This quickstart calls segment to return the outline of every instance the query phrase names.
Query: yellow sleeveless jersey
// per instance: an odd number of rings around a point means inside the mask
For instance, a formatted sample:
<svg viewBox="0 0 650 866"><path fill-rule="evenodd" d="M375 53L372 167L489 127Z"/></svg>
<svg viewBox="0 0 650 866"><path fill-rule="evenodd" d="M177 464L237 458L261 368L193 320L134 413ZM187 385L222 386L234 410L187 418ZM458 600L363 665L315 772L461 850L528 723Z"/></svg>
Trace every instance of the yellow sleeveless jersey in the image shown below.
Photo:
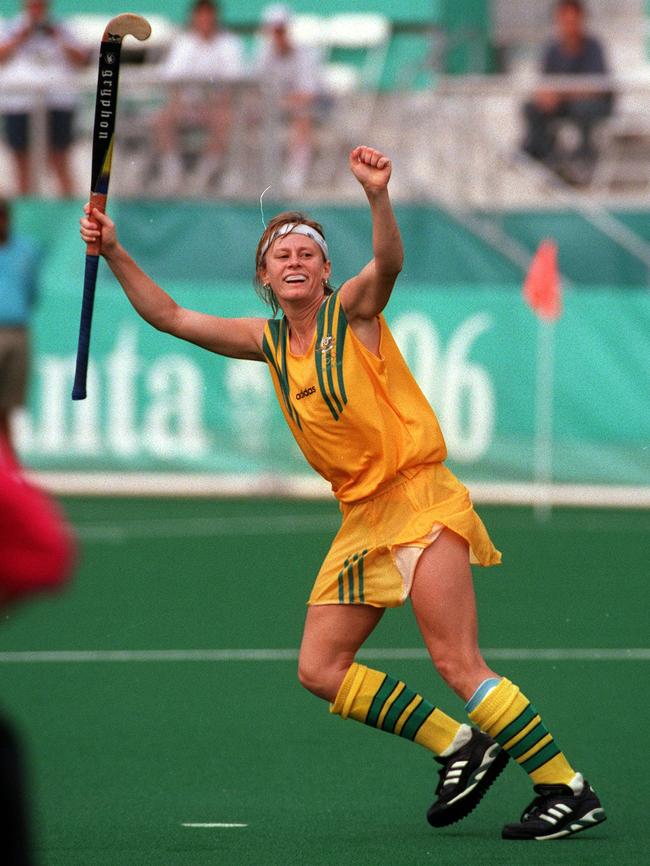
<svg viewBox="0 0 650 866"><path fill-rule="evenodd" d="M267 321L262 344L281 408L298 445L313 468L330 482L335 495L341 502L350 503L372 497L388 489L406 472L443 461L447 454L445 443L435 414L414 379L392 336L384 318L380 316L380 358L368 350L349 327L339 296L337 292L327 298L319 311L314 339L306 356L296 356L290 351L288 326L285 318Z"/></svg>

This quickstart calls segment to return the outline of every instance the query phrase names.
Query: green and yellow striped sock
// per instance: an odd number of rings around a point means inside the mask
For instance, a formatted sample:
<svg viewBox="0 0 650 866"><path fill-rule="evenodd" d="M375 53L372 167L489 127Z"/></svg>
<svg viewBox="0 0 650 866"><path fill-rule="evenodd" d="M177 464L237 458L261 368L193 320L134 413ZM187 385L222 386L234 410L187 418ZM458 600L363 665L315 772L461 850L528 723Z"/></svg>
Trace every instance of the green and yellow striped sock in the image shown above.
<svg viewBox="0 0 650 866"><path fill-rule="evenodd" d="M345 719L351 718L381 730L395 734L418 743L438 755L446 751L453 741L461 728L460 724L432 705L401 682L381 672L353 662L329 710Z"/></svg>
<svg viewBox="0 0 650 866"><path fill-rule="evenodd" d="M500 744L530 776L534 784L569 784L576 774L557 745L535 709L516 685L504 678L499 681L468 714L471 720Z"/></svg>

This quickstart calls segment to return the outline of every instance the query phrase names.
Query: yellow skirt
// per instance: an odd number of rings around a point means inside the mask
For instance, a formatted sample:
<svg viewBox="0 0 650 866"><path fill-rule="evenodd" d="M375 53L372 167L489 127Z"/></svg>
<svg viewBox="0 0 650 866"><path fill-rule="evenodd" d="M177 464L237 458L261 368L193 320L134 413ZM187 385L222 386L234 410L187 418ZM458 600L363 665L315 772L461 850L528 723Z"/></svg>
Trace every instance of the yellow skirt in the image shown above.
<svg viewBox="0 0 650 866"><path fill-rule="evenodd" d="M438 463L403 472L394 486L367 500L341 505L343 516L342 523L318 574L308 602L313 605L334 604L366 604L378 607L401 606L408 596L419 553L432 543L443 528L448 528L468 541L470 563L485 566L501 563L501 554L494 546L483 523L474 510L468 491L444 464Z"/></svg>

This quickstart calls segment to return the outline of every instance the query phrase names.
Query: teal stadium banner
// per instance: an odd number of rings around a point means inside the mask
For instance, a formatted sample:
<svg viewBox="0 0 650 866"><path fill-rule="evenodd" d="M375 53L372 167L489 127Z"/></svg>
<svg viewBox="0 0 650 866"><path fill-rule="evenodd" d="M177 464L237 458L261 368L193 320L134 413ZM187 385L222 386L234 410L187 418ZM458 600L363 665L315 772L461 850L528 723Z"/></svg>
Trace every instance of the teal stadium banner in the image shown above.
<svg viewBox="0 0 650 866"><path fill-rule="evenodd" d="M312 474L285 427L265 364L221 358L155 331L136 315L104 263L100 268L86 402L74 403L70 399L82 283L83 250L75 232L79 207L73 203L48 216L41 205L19 212L18 223L25 231L40 226L45 259L42 297L32 325L33 363L29 403L18 424L20 448L27 465L40 470L209 473L270 479ZM451 466L468 482L528 482L534 480L535 400L538 320L523 302L519 285L508 272L487 284L459 280L431 281L408 262L432 253L411 247L426 232L412 214L401 214L401 222L408 225L407 266L386 312L388 322L422 389L439 416L447 440ZM650 485L650 292L629 287L584 286L565 292L565 313L556 325L553 420L553 478L560 483ZM183 210L163 219L163 205L149 210L133 205L118 214L118 223L129 247L179 303L205 312L228 316L266 315L246 275L259 230L259 211L210 213L211 236L204 225L199 246L189 228L196 219ZM367 257L369 241L366 213L352 214L346 230L339 213L329 234L336 274L349 272ZM469 243L461 247L460 276L473 256L475 268L494 274L496 269Z"/></svg>

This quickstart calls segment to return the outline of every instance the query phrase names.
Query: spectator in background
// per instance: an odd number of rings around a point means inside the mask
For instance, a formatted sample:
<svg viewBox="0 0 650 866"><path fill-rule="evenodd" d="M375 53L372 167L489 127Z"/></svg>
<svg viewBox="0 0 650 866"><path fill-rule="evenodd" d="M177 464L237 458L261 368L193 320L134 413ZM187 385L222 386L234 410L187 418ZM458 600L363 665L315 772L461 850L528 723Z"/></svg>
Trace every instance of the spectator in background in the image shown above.
<svg viewBox="0 0 650 866"><path fill-rule="evenodd" d="M58 590L69 577L75 560L75 546L72 534L54 503L23 477L16 459L9 429L9 411L24 401L27 366L26 331L24 324L36 292L36 260L33 249L27 242L9 235L9 209L6 201L0 199L0 612L38 592ZM0 715L0 849L4 866L32 866L32 859L24 763L20 741L11 723Z"/></svg>
<svg viewBox="0 0 650 866"><path fill-rule="evenodd" d="M593 141L594 127L611 113L614 99L609 91L581 89L570 91L539 90L524 107L527 130L522 147L531 157L544 163L571 182L582 183L589 182L598 155ZM555 25L558 36L546 46L541 71L546 75L605 75L608 71L604 49L600 42L585 31L585 8L581 0L559 0L555 7ZM560 121L570 121L578 128L579 140L577 148L565 157L558 149L557 132Z"/></svg>
<svg viewBox="0 0 650 866"><path fill-rule="evenodd" d="M0 610L5 614L6 607L37 592L58 589L69 577L75 558L74 543L70 532L54 503L38 489L27 483L17 469L8 450L0 447ZM20 741L11 723L0 715L0 848L3 866L31 866L32 861L24 764Z"/></svg>
<svg viewBox="0 0 650 866"><path fill-rule="evenodd" d="M231 84L244 75L243 47L240 38L220 28L220 6L212 0L196 0L191 7L188 29L176 38L164 65L163 78L170 86L169 100L155 122L156 144L160 152L161 184L164 192L180 192L185 177L179 140L182 130L201 130L205 135L205 144L190 182L191 191L199 192L211 182L222 166L231 131Z"/></svg>
<svg viewBox="0 0 650 866"><path fill-rule="evenodd" d="M71 532L53 502L23 477L16 456L10 428L10 416L13 410L24 403L28 370L27 323L37 294L38 272L38 257L32 243L11 233L10 207L7 201L0 197L0 611L36 593L58 589L69 578L75 559L75 546ZM31 866L32 860L24 763L20 741L11 723L0 715L0 849L5 866Z"/></svg>
<svg viewBox="0 0 650 866"><path fill-rule="evenodd" d="M3 451L7 452L6 457L15 460L14 445L11 434L11 416L13 411L25 403L28 374L28 326L30 317L38 292L39 255L35 246L29 239L14 234L11 229L11 215L8 201L0 197L0 458Z"/></svg>
<svg viewBox="0 0 650 866"><path fill-rule="evenodd" d="M73 183L68 161L69 149L73 139L73 126L76 103L74 84L75 72L88 63L89 53L77 45L65 26L51 19L49 0L24 0L22 14L6 23L0 30L0 84L4 91L0 105L4 118L5 138L16 162L18 190L22 196L33 192L33 181L30 170L30 142L33 126L33 114L43 100L46 116L48 159L56 175L61 195L68 197L73 196ZM33 87L47 85L44 93L35 93ZM15 87L24 87L23 92L8 90Z"/></svg>
<svg viewBox="0 0 650 866"><path fill-rule="evenodd" d="M265 9L262 16L263 35L256 58L255 68L263 93L265 106L273 120L288 126L288 138L283 182L286 192L293 194L301 191L304 187L312 161L314 116L317 99L321 90L321 64L318 52L311 48L295 44L290 35L291 10L285 4L272 4ZM278 140L278 130L274 129L267 138L269 144Z"/></svg>

